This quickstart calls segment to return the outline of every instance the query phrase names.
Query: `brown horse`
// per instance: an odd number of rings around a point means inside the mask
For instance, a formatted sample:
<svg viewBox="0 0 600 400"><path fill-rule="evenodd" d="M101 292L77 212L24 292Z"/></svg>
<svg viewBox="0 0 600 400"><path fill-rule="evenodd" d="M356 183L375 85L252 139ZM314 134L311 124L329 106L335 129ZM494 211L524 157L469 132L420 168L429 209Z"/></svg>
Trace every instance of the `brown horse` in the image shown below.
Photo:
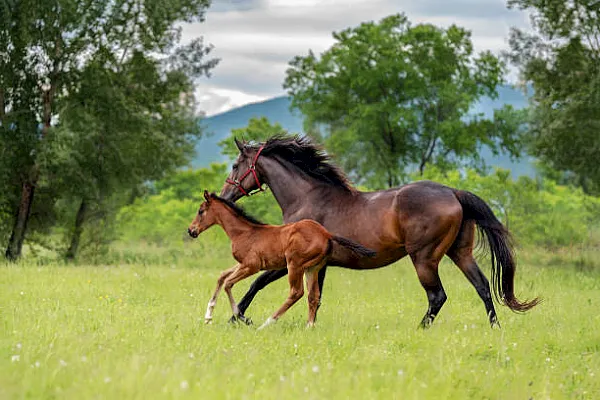
<svg viewBox="0 0 600 400"><path fill-rule="evenodd" d="M344 238L332 235L318 223L308 219L280 226L266 225L249 216L233 203L204 191L205 202L200 206L198 213L188 229L189 235L195 238L202 232L214 225L220 225L231 240L233 257L238 261L237 265L221 273L214 293L208 304L205 319L206 324L211 322L218 295L222 287L228 295L234 316L239 317L240 313L231 292L234 284L262 270L278 270L287 267L290 290L288 298L280 308L265 322L261 328L275 322L293 305L302 297L304 292L302 277L306 277L308 293L308 326L314 325L319 298L318 272L325 265L330 254L337 245L341 245L357 257L374 257L374 252Z"/></svg>
<svg viewBox="0 0 600 400"><path fill-rule="evenodd" d="M519 301L514 294L514 281L516 266L509 232L483 200L472 193L429 181L419 181L396 188L364 193L352 187L343 173L330 160L325 151L305 137L274 136L264 143L252 145L235 140L240 153L221 192L221 196L231 201L236 201L258 189L262 190L261 183L267 184L283 212L283 219L286 223L312 218L334 234L344 236L376 251L377 256L357 258L345 249L335 249L326 264L354 269L370 269L384 267L407 255L411 257L419 279L427 295L429 306L420 327L429 327L447 299L438 272L439 263L445 254L457 265L472 284L483 301L491 326L499 325L493 303L488 280L478 266L473 256L476 226L487 242L491 255L493 288L496 299L518 313L529 310L539 302L537 298L530 301ZM239 305L241 316L258 291L268 284L286 274L284 270L266 271L255 280ZM321 295L326 266L318 274Z"/></svg>

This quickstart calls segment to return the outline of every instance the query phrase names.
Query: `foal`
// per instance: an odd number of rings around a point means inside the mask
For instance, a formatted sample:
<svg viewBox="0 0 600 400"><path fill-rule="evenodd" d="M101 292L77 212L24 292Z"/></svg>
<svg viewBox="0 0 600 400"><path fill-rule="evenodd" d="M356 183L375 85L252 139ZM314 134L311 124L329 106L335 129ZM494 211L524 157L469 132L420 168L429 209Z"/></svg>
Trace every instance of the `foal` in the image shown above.
<svg viewBox="0 0 600 400"><path fill-rule="evenodd" d="M189 235L195 238L202 232L216 224L221 226L232 242L232 255L239 263L231 269L223 271L218 279L216 289L207 307L205 322L210 323L219 292L223 286L229 298L234 317L243 319L231 291L234 284L262 270L277 270L287 267L290 290L288 298L283 304L259 329L276 322L286 311L304 295L302 276L306 277L308 293L308 327L314 324L319 299L318 272L325 265L334 245L340 245L349 249L358 257L373 257L376 253L353 241L333 235L317 222L307 219L280 226L266 225L249 216L241 209L233 203L204 190L205 202L201 205L197 215L188 229Z"/></svg>

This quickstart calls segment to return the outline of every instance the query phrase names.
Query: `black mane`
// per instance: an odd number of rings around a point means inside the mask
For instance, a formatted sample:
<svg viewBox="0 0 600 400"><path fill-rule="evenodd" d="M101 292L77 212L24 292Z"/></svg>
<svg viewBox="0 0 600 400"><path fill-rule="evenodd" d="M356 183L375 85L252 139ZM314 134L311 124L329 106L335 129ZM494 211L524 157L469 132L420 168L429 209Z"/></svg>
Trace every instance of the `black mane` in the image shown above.
<svg viewBox="0 0 600 400"><path fill-rule="evenodd" d="M345 175L338 167L331 163L331 157L319 146L311 142L307 136L302 137L298 135L291 136L287 135L275 135L267 140L264 145L261 155L280 159L288 162L307 175L327 184L349 191L355 191Z"/></svg>
<svg viewBox="0 0 600 400"><path fill-rule="evenodd" d="M249 214L239 206L234 203L219 196L211 192L211 197L220 201L226 204L230 208L239 216L251 223L258 225L266 225L265 223L258 220Z"/></svg>

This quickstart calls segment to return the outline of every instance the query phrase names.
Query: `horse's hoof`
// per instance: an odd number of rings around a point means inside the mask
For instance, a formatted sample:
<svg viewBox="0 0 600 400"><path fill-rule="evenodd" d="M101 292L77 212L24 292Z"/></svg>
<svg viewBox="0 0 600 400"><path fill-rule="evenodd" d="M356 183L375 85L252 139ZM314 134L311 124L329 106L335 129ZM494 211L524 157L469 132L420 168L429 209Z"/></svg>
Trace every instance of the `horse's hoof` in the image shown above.
<svg viewBox="0 0 600 400"><path fill-rule="evenodd" d="M229 320L228 322L232 324L234 324L240 322L240 321L244 323L249 326L253 324L252 319L243 315L239 315L237 316L233 315Z"/></svg>
<svg viewBox="0 0 600 400"><path fill-rule="evenodd" d="M212 318L210 319L205 319L205 324L211 324L212 322Z"/></svg>
<svg viewBox="0 0 600 400"><path fill-rule="evenodd" d="M315 323L313 322L307 322L306 327L306 328L311 329L309 328L313 328L315 327Z"/></svg>
<svg viewBox="0 0 600 400"><path fill-rule="evenodd" d="M498 328L496 329L501 329L501 326L498 320L499 319L494 319L490 321L490 327L493 329Z"/></svg>

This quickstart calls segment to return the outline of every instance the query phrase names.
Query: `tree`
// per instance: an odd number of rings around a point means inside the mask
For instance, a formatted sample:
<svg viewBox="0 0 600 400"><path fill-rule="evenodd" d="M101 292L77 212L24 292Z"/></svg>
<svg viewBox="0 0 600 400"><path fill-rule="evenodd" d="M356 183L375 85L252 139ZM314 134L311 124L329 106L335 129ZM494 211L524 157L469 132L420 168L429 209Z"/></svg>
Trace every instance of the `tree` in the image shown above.
<svg viewBox="0 0 600 400"><path fill-rule="evenodd" d="M284 135L289 133L278 123L272 124L265 116L258 118L254 117L250 119L247 126L242 128L232 129L231 135L218 143L221 148L221 152L233 160L239 155L239 150L235 144L234 139L259 142L264 141L273 135L284 134Z"/></svg>
<svg viewBox="0 0 600 400"><path fill-rule="evenodd" d="M336 43L318 58L311 50L308 55L295 57L290 63L284 86L292 97L292 107L300 110L306 117L306 129L321 131L327 146L357 181L366 180L372 187L395 186L415 167L422 174L428 163L447 169L464 162L483 169L483 161L479 156L480 147L486 144L495 154L503 148L516 157L519 153L518 141L523 115L508 106L496 111L492 121L476 114L466 118L472 105L482 96L497 97L496 86L502 82L504 64L488 51L474 56L469 32L454 25L446 29L427 24L412 26L403 14L385 17L378 23L370 22L332 34Z"/></svg>
<svg viewBox="0 0 600 400"><path fill-rule="evenodd" d="M568 1L510 0L507 5L529 11L535 33L527 33L513 28L510 37L511 51L507 54L512 62L519 67L523 81L530 83L533 89L531 104L532 112L529 133L530 153L557 170L576 176L576 181L588 192L600 192L600 165L597 161L600 156L600 80L600 3L595 0L578 0Z"/></svg>
<svg viewBox="0 0 600 400"><path fill-rule="evenodd" d="M209 49L204 47L200 38L185 46L178 46L181 29L177 23L203 20L209 0L173 0L169 1L143 0L86 1L66 0L36 1L24 0L4 3L0 7L0 55L1 88L9 88L0 92L2 149L19 148L4 165L13 173L11 193L16 186L20 188L14 208L14 222L6 253L8 259L17 259L20 254L41 172L56 167L43 165L44 155L53 154L61 145L79 143L75 137L71 142L63 140L65 135L52 134L56 121L67 126L68 118L60 115L75 104L74 98L88 97L87 105L92 103L93 92L82 91L86 84L93 86L96 75L90 74L91 70L99 73L98 80L106 85L102 89L110 89L117 81L107 81L101 72L105 69L122 76L121 82L130 84L120 88L125 100L131 100L130 94L138 90L132 80L123 79L124 74L141 75L120 67L150 54L166 66L161 72L177 71L180 82L213 68L216 61L202 62ZM166 99L146 93L147 97L141 103L120 112L137 112L137 116L149 112L148 120L155 116L148 104ZM116 117L118 110L114 104L97 101L95 111L102 110L106 119ZM140 148L115 148L125 160L133 153L143 151L153 141L139 141ZM163 131L176 120L163 113L166 118L155 122L154 126L164 124ZM92 124L85 132L71 129L72 135L97 134ZM81 116L89 122L98 121L99 112L93 118L89 112ZM149 64L138 62L137 66L151 73ZM172 85L168 90L181 90L183 85ZM113 165L112 173L124 173ZM68 154L71 149L64 147L63 155ZM166 97L171 101L179 92ZM88 155L99 149L88 149ZM63 142L52 143L60 138Z"/></svg>

